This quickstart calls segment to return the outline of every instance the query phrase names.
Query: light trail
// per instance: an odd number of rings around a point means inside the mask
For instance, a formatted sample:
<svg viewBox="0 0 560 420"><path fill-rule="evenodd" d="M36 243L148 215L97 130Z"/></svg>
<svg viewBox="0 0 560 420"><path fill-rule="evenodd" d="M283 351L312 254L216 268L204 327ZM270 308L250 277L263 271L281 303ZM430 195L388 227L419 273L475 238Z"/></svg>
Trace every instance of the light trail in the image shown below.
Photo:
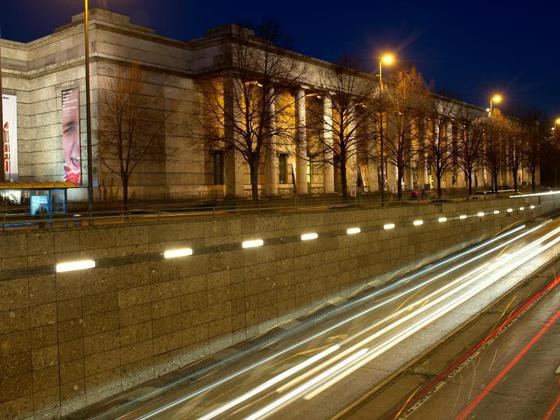
<svg viewBox="0 0 560 420"><path fill-rule="evenodd" d="M303 392L325 378L335 373L356 360L366 354L369 348L364 348L353 355L335 365L321 374L297 388L251 415L246 418L246 420L255 420L264 417L277 409L287 402L294 398L294 396Z"/></svg>
<svg viewBox="0 0 560 420"><path fill-rule="evenodd" d="M483 272L478 274L472 279L453 290L448 292L426 306L417 310L396 322L397 326L425 311L425 308L430 308L456 294L489 273L493 275L435 311L378 346L368 351L366 357L356 360L354 365L336 377L328 381L306 395L305 399L310 399L385 352L416 332L466 301L491 285L508 273L556 244L560 241L560 237L555 238L545 245L538 247L542 243L560 232L560 227L546 234L505 258L498 259L493 265ZM259 418L273 411L290 400L298 397L301 393L313 387L339 371L331 368L300 386L247 418ZM352 351L358 346L368 343L385 332L391 326L388 326L352 347ZM520 258L516 258L522 254L527 254ZM527 252L534 248L534 252ZM324 374L331 371L329 375Z"/></svg>
<svg viewBox="0 0 560 420"><path fill-rule="evenodd" d="M200 420L209 420L214 418L249 399L254 396L268 389L283 380L293 375L332 353L340 348L338 344L323 351L301 363L279 374L248 392L238 397L224 405L201 417Z"/></svg>
<svg viewBox="0 0 560 420"><path fill-rule="evenodd" d="M400 294L373 305L366 310L338 322L310 336L250 365L184 396L168 403L138 417L142 420L151 418L230 381L272 360L354 320L372 311L387 305L395 300L420 288L434 281L442 276L450 273L490 253L502 248L519 239L541 228L551 221L547 220L480 255L476 256L465 262L455 266L448 270L443 274L420 284ZM415 273L404 277L381 290L376 290L369 294L350 302L345 306L341 307L341 311L370 299L379 294L384 294L440 267L450 263L460 258L473 253L526 228L526 225L522 225L505 232L466 250L446 258ZM181 380L168 385L166 390L181 382ZM152 395L143 397L144 401ZM151 394L156 394L162 391L155 391Z"/></svg>

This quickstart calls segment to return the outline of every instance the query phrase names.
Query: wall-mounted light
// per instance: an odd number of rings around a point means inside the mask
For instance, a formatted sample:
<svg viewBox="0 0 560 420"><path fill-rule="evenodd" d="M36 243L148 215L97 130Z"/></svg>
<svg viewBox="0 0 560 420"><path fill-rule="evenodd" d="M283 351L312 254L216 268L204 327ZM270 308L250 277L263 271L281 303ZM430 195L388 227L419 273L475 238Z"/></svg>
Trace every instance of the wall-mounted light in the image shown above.
<svg viewBox="0 0 560 420"><path fill-rule="evenodd" d="M424 221L419 219L420 220L414 220L413 223L414 226L420 226L424 224Z"/></svg>
<svg viewBox="0 0 560 420"><path fill-rule="evenodd" d="M56 272L58 273L74 271L89 269L94 268L96 265L95 261L90 259L85 259L87 260L82 260L70 262L64 262L56 264Z"/></svg>
<svg viewBox="0 0 560 420"><path fill-rule="evenodd" d="M249 240L242 242L242 248L246 249L249 248L253 248L260 247L264 245L264 241L261 239L255 239L253 240Z"/></svg>
<svg viewBox="0 0 560 420"><path fill-rule="evenodd" d="M183 257L190 256L193 254L193 250L190 248L180 248L176 249L166 250L163 255L165 259L170 259Z"/></svg>
<svg viewBox="0 0 560 420"><path fill-rule="evenodd" d="M306 233L301 235L301 240L304 241L314 240L318 238L318 234L316 233Z"/></svg>
<svg viewBox="0 0 560 420"><path fill-rule="evenodd" d="M479 217L484 217L485 215L485 213L483 212L478 212L477 215Z"/></svg>
<svg viewBox="0 0 560 420"><path fill-rule="evenodd" d="M391 230L395 228L395 224L393 223L388 223L383 225L384 230Z"/></svg>
<svg viewBox="0 0 560 420"><path fill-rule="evenodd" d="M443 223L447 221L448 220L447 217L439 217L438 220L439 223Z"/></svg>
<svg viewBox="0 0 560 420"><path fill-rule="evenodd" d="M361 228L359 227L351 227L346 230L346 233L349 235L353 235L361 233Z"/></svg>

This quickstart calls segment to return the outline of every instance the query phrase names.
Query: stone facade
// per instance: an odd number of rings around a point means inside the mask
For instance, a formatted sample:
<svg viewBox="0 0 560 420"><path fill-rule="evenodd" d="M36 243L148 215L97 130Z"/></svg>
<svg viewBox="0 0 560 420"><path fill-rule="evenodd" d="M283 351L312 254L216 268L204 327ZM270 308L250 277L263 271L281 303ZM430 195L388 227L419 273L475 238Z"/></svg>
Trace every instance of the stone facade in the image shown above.
<svg viewBox="0 0 560 420"><path fill-rule="evenodd" d="M394 270L429 261L439 254L491 236L516 222L532 218L558 208L558 197L523 200L485 200L443 205L393 207L389 215L386 209L369 209L259 215L254 214L170 223L58 229L41 232L10 232L0 235L0 317L0 418L51 418L69 413L126 389L169 372L236 343L254 337L323 305L354 293L367 284L382 284ZM80 259L91 258L99 262L96 269L66 273L51 273L55 263ZM196 252L191 257L164 261L162 251L189 245ZM264 238L265 247L253 249L241 249L241 240ZM306 232L318 232L318 240L303 242L298 236ZM360 226L363 233L349 236L346 228ZM414 227L411 222L419 217L425 221L424 226ZM382 230L388 221L396 224L395 230ZM450 219L444 225L436 221L443 214ZM475 216L482 209L487 213L483 219ZM472 216L465 220L457 219L462 213ZM505 210L517 205L511 214Z"/></svg>
<svg viewBox="0 0 560 420"><path fill-rule="evenodd" d="M128 17L95 8L90 14L91 42L92 143L96 157L100 99L104 90L123 68L133 63L139 64L145 74L144 94L154 97L160 109L170 114L161 132L164 151L157 159L149 159L141 164L130 182L131 198L181 199L231 196L242 197L250 195L249 174L246 163L238 156L225 156L223 181L216 182L211 152L197 141L196 117L201 111L201 92L197 82L200 77L211 74L224 78L225 94L227 99L227 69L231 67L231 48L242 39L254 39L253 31L233 25L212 29L202 38L183 42L159 36L149 29L131 23ZM87 179L84 47L83 15L74 16L71 23L56 30L52 35L27 43L21 43L2 40L2 69L4 93L17 95L19 142L19 181L59 181L63 179L64 169L61 135L62 90L79 86L81 93L81 135L83 180ZM313 140L305 112L316 106L324 111L324 122L331 118L332 106L328 87L321 80L321 75L332 70L332 64L282 49L283 54L307 69L300 86L292 86L288 93L293 102L292 111L297 145L270 153L263 166L260 181L262 192L267 195L340 192L340 174L330 165L319 166L301 156L307 142ZM122 192L119 179L102 168L100 164L94 161L94 183L96 200L118 199ZM355 190L360 167L367 167L367 175L363 181L371 192L378 190L378 169L375 159L363 158L351 164L353 172L349 188ZM422 188L430 183L425 163L420 158L414 170L408 172L404 181L406 189ZM465 186L455 168L444 181L444 187L451 188ZM388 164L386 175L388 187L395 189L395 168ZM288 173L280 179L277 152L287 154L284 169ZM86 197L85 187L70 190L70 200L80 200ZM486 171L481 171L477 176L479 186L486 186L490 183ZM527 182L527 174L521 172L521 182ZM511 176L504 172L503 183ZM363 74L364 80L371 76Z"/></svg>

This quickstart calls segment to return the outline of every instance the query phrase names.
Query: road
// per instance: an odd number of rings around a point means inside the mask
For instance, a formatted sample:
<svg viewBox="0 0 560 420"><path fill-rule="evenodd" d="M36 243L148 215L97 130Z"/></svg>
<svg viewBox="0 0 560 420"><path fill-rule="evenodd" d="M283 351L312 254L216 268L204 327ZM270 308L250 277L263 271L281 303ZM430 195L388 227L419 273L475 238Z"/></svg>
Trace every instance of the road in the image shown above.
<svg viewBox="0 0 560 420"><path fill-rule="evenodd" d="M398 279L387 287L371 290L311 320L296 322L282 330L281 334L271 341L255 345L249 352L247 347L230 350L225 359L215 361L217 365L195 376L187 375L170 384L151 384L117 400L111 407L91 418L203 418L294 418L323 419L337 414L360 396L392 379L405 366L410 364L506 293L516 287L540 267L555 258L560 248L560 218L512 228L483 243L469 248ZM445 410L445 398L440 407ZM485 407L482 402L476 409Z"/></svg>
<svg viewBox="0 0 560 420"><path fill-rule="evenodd" d="M529 419L560 419L560 291L560 260L555 261L522 287L500 301L489 311L480 316L471 326L455 336L452 343L443 343L382 389L362 399L340 417L356 419L371 419L374 412L376 418L390 419L397 418L424 419L429 417L441 419L451 418L462 419L472 418ZM465 346L470 350L457 352L458 347L469 342L472 346ZM484 332L481 340L472 340L480 331ZM514 300L518 302L518 308L512 308ZM456 353L451 362L447 356Z"/></svg>

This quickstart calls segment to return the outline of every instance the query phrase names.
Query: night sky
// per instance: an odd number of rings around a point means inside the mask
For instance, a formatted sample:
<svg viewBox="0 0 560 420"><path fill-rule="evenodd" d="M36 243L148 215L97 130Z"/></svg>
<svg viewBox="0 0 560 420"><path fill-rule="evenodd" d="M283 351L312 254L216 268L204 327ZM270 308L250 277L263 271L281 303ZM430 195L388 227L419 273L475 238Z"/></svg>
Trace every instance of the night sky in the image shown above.
<svg viewBox="0 0 560 420"><path fill-rule="evenodd" d="M291 39L294 50L333 62L344 55L356 56L373 63L377 53L386 50L396 51L401 62L414 63L428 82L433 81L436 88L454 92L458 97L476 105L485 106L491 93L497 91L503 93L507 105L517 107L538 107L552 115L560 114L560 53L560 2L475 1L471 0L455 1L325 1L287 0L274 1L224 0L91 0L90 7L103 7L130 15L133 22L153 27L159 34L184 40L202 36L210 28L224 23L256 22L269 18L278 22ZM83 0L2 0L0 18L3 37L19 41L28 41L50 33L55 27L69 22L71 15L79 13L83 6Z"/></svg>

